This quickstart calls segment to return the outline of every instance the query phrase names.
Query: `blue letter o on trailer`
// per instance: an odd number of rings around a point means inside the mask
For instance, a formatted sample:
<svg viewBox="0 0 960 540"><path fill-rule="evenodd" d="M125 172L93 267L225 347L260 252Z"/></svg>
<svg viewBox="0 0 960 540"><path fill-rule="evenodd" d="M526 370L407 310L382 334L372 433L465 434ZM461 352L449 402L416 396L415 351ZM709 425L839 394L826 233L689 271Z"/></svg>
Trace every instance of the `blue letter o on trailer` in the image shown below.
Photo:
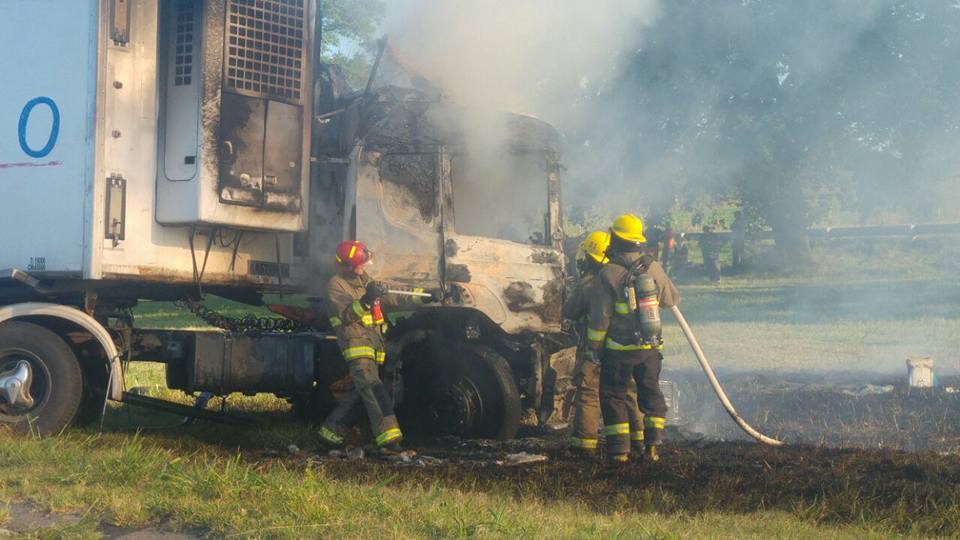
<svg viewBox="0 0 960 540"><path fill-rule="evenodd" d="M41 158L49 154L55 146L59 134L60 118L59 110L55 102L50 97L42 96L30 100L23 108L19 119L18 132L19 143L22 150L29 156L35 158ZM39 150L34 150L28 146L26 135L27 126L31 112L36 106L41 104L47 105L50 109L52 116L52 123L51 130L46 145Z"/></svg>

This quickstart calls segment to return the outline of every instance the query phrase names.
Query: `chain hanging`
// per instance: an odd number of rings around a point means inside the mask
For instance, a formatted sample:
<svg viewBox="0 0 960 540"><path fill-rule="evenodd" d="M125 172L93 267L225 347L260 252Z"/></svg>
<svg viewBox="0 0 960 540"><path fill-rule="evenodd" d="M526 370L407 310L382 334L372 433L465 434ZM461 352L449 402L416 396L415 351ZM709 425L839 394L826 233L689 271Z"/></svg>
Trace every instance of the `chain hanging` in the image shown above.
<svg viewBox="0 0 960 540"><path fill-rule="evenodd" d="M208 325L226 330L234 334L249 335L257 335L265 333L291 333L311 330L296 321L280 317L259 317L251 315L244 315L240 317L229 317L200 303L189 300L178 300L174 303L178 308L187 309Z"/></svg>

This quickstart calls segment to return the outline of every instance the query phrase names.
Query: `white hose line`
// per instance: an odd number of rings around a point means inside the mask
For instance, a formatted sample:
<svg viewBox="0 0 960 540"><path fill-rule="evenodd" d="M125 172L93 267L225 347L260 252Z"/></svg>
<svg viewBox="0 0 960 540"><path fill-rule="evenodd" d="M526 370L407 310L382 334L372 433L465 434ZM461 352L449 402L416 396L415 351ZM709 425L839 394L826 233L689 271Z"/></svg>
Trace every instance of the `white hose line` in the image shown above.
<svg viewBox="0 0 960 540"><path fill-rule="evenodd" d="M742 418L738 415L721 386L708 362L700 345L683 315L677 306L672 306L672 311L695 354L699 363L720 401L733 420L748 434L759 442L773 446L782 446L785 442L765 436L754 429Z"/></svg>

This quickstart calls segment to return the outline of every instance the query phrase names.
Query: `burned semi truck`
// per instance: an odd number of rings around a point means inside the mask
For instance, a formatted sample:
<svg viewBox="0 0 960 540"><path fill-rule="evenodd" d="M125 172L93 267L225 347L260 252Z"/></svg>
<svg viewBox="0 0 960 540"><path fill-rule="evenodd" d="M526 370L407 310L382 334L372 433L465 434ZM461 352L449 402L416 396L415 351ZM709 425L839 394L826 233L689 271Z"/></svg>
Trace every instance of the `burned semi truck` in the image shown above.
<svg viewBox="0 0 960 540"><path fill-rule="evenodd" d="M124 371L130 361L164 362L169 387L191 393L271 393L287 398L308 415L322 415L350 381L329 327L278 318L230 320L203 307L205 293L255 305L268 293L302 293L321 312L325 284L334 271L332 248L343 239L361 238L377 253L370 274L398 285L443 289L443 303L392 315L388 351L399 367L392 383L400 395L402 419L413 430L481 437L512 438L525 409L545 421L554 409L554 368L569 359L559 321L564 289L560 195L559 136L551 126L530 116L468 109L449 102L431 83L384 47L364 90L353 91L335 66L322 63L317 56L322 20L316 0L13 0L0 27L10 46L0 63L8 77L0 92L0 217L0 413L0 425L52 435L70 424L97 419L111 399L203 416L203 411L125 392ZM153 330L137 327L133 308L147 301L179 301L220 330Z"/></svg>

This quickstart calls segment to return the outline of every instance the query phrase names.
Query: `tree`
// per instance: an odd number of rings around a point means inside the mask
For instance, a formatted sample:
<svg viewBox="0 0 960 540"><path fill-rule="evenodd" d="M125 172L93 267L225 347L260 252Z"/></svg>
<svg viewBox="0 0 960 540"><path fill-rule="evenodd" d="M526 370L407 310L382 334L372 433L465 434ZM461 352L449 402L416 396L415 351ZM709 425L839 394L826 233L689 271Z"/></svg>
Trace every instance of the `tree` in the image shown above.
<svg viewBox="0 0 960 540"><path fill-rule="evenodd" d="M353 88L360 88L366 83L371 64L371 54L374 49L380 24L385 14L385 6L383 0L321 0L320 5L323 18L323 26L321 40L321 56L324 61L340 65Z"/></svg>
<svg viewBox="0 0 960 540"><path fill-rule="evenodd" d="M952 150L960 124L960 103L954 97L960 78L960 39L960 10L951 4L925 4L921 7L893 0L864 0L857 2L773 0L680 0L662 3L662 16L623 62L620 77L598 95L589 97L594 111L584 126L564 131L590 143L588 150L578 147L570 154L597 152L586 174L602 179L600 192L613 204L627 204L652 208L681 199L737 197L772 228L783 254L806 256L805 230L815 223L827 221L836 207L859 214L862 221L891 219L920 221L960 215L960 197L947 193L960 168L960 154Z"/></svg>

